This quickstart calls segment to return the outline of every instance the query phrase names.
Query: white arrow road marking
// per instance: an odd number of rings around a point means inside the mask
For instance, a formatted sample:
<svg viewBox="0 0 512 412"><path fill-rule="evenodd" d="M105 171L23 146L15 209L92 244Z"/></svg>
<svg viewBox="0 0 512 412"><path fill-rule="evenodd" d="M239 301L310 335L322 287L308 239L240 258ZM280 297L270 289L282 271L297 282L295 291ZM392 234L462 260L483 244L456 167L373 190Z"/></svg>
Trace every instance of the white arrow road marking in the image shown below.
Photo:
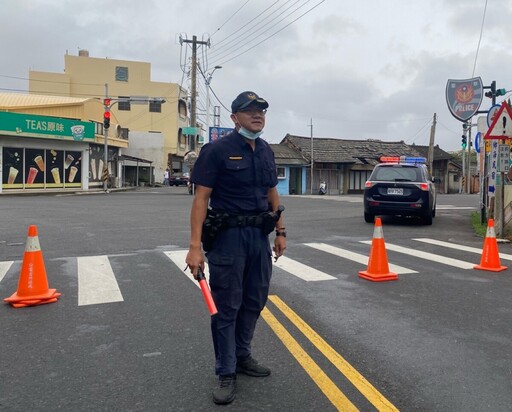
<svg viewBox="0 0 512 412"><path fill-rule="evenodd" d="M386 249L413 256L419 258L434 261L434 262L456 267L464 269L473 269L475 263L468 262L443 256L414 249L407 248L392 244L386 242ZM371 244L372 241L362 241L359 243Z"/></svg>
<svg viewBox="0 0 512 412"><path fill-rule="evenodd" d="M344 249L336 247L323 243L306 243L305 245L340 257L357 262L364 265L368 265L369 256L357 253ZM418 272L401 266L388 263L390 271L399 274L405 274L418 273Z"/></svg>

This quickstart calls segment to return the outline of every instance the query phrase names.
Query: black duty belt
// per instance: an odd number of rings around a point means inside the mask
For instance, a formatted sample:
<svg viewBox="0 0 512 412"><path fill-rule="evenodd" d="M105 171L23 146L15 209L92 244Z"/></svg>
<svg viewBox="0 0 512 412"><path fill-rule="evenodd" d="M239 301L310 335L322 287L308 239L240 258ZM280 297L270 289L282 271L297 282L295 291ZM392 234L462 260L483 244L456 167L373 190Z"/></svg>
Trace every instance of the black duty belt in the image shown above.
<svg viewBox="0 0 512 412"><path fill-rule="evenodd" d="M250 216L242 215L228 215L225 220L226 226L230 228L237 227L254 226L252 227L263 227L264 218L263 213L259 215L248 215Z"/></svg>

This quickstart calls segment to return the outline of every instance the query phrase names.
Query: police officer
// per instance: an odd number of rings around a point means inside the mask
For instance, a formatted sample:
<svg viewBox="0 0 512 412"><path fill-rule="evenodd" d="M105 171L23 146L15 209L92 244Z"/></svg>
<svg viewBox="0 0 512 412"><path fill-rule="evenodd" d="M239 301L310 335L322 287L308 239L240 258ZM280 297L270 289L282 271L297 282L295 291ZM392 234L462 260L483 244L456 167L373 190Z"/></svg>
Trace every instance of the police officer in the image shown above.
<svg viewBox="0 0 512 412"><path fill-rule="evenodd" d="M203 224L209 210L221 215L229 216L228 222L217 235L210 250L206 252L209 267L211 291L219 313L212 317L211 326L216 361L215 371L219 378L213 393L213 401L218 404L226 404L234 401L236 385L236 373L243 373L250 376L261 377L270 375L270 369L260 364L252 357L251 342L257 321L267 300L272 269L272 254L268 237L269 231L260 226L262 214L278 211L279 197L276 187L278 183L274 156L269 144L260 138L265 124L265 115L268 105L267 101L249 90L238 95L231 105L231 118L235 125L235 131L203 147L194 166L191 179L197 187L191 210L191 239L186 262L194 275L206 264L201 247ZM282 255L286 247L286 234L282 219L279 213L269 229L275 232L274 251L276 258Z"/></svg>

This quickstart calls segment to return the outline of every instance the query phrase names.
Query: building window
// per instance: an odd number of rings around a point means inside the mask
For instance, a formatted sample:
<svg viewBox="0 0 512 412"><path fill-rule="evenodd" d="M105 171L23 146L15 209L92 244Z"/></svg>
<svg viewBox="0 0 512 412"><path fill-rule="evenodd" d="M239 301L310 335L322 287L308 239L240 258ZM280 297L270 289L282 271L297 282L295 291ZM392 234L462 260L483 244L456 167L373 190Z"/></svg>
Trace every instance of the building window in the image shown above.
<svg viewBox="0 0 512 412"><path fill-rule="evenodd" d="M350 171L349 182L349 190L361 191L365 189L365 183L369 178L370 175L372 171L370 170L352 170Z"/></svg>
<svg viewBox="0 0 512 412"><path fill-rule="evenodd" d="M187 115L187 106L185 101L181 100L179 100L178 105L178 109L180 117L180 118L185 119L186 119Z"/></svg>
<svg viewBox="0 0 512 412"><path fill-rule="evenodd" d="M128 67L118 66L116 66L115 73L115 80L118 81L128 82Z"/></svg>
<svg viewBox="0 0 512 412"><path fill-rule="evenodd" d="M286 179L286 168L284 167L277 167L277 175L278 179Z"/></svg>
<svg viewBox="0 0 512 412"><path fill-rule="evenodd" d="M118 96L119 101L118 102L118 110L129 111L131 110L131 104L129 100L131 98L128 96Z"/></svg>
<svg viewBox="0 0 512 412"><path fill-rule="evenodd" d="M161 113L161 109L162 103L161 101L154 100L150 100L149 105L149 112L152 112Z"/></svg>

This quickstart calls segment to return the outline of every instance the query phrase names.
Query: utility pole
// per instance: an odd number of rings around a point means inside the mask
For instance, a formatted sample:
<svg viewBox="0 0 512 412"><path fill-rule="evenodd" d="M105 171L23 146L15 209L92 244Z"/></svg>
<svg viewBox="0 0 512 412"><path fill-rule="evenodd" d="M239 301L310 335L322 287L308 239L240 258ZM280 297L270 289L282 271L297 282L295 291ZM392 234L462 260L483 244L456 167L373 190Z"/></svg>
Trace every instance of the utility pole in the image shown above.
<svg viewBox="0 0 512 412"><path fill-rule="evenodd" d="M313 164L314 166L313 137L313 126L312 117L310 120L310 124L308 125L310 128L311 151L310 168L310 190L311 196L313 193L313 181L314 169Z"/></svg>
<svg viewBox="0 0 512 412"><path fill-rule="evenodd" d="M466 124L467 124L467 133L468 138L467 145L467 174L466 181L467 189L466 193L471 195L471 150L472 142L471 137L472 133L471 128L471 124L472 120L470 119L469 119Z"/></svg>
<svg viewBox="0 0 512 412"><path fill-rule="evenodd" d="M104 117L108 119L108 123L104 121L104 161L103 170L101 171L103 180L103 188L105 193L108 193L108 186L107 182L108 178L108 130L110 126L110 101L108 95L108 85L109 84L105 83L105 112Z"/></svg>
<svg viewBox="0 0 512 412"><path fill-rule="evenodd" d="M196 87L197 73L197 45L205 45L209 46L210 44L209 40L207 41L198 41L196 35L193 35L192 40L184 39L180 38L181 43L192 43L192 55L191 88L191 100L190 119L191 127L197 128L196 111L197 113L196 104L196 99L197 91ZM189 142L189 150L196 150L197 146L197 135L193 135L191 140Z"/></svg>
<svg viewBox="0 0 512 412"><path fill-rule="evenodd" d="M206 96L207 100L206 105L206 133L209 138L210 128L210 84L214 73L217 69L221 69L223 67L221 66L215 66L213 70L213 71L208 74L206 74L205 82L207 95Z"/></svg>
<svg viewBox="0 0 512 412"><path fill-rule="evenodd" d="M434 113L433 118L433 122L431 127L430 138L428 154L428 158L429 170L431 176L433 176L433 172L434 150L435 133L436 127L437 117L436 113Z"/></svg>

